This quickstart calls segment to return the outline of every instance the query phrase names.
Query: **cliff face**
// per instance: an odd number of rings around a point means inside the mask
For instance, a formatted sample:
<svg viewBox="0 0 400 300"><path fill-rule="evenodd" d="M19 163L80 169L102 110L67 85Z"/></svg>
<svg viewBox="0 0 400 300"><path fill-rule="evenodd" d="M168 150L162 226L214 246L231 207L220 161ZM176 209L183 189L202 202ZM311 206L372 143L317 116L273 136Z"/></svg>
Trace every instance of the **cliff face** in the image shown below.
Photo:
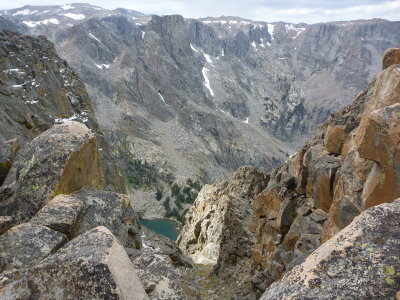
<svg viewBox="0 0 400 300"><path fill-rule="evenodd" d="M300 289L301 284L296 278L310 278L302 269L315 269L312 261L319 261L322 266L324 254L333 266L349 263L355 257L345 254L343 260L334 260L335 251L342 251L345 244L356 251L360 245L358 239L362 237L368 245L371 241L368 236L368 220L377 224L387 217L387 213L397 217L398 204L374 209L379 204L392 202L400 196L399 146L400 70L394 48L383 57L384 69L356 98L352 104L331 115L315 134L300 150L273 171L264 190L247 201L253 203L254 216L252 223L241 222L241 226L234 225L241 219L241 214L237 212L217 221L218 235L207 234L207 219L216 209L203 209L227 205L230 193L226 191L217 197L207 194L205 189L188 215L187 223L181 234L180 247L196 259L215 237L238 228L250 229L253 234L247 243L251 248L250 263L240 251L246 247L234 248L233 256L225 246L215 247L213 257L231 257L232 264L217 264L215 274L234 274L232 278L240 278L247 268L242 267L249 263L255 273L251 280L254 292L259 294L285 273L289 271L281 283L277 283L265 294L263 299L286 299L306 293ZM316 283L320 293L325 294L324 283L328 289L326 295L333 295L337 281L346 286L351 285L349 273L332 281L320 275L321 285ZM378 281L366 294L376 297L384 295L388 297L399 287L396 280L386 286L384 282ZM382 228L374 232L383 242L374 242L374 247L382 247L382 251L389 251L394 245L393 235L386 236ZM339 237L329 240L340 232L342 238L347 235L342 230L352 231L351 226L365 232L349 238L348 244ZM382 266L390 262L374 257L370 259L362 254L361 260L366 264L372 263ZM241 237L227 234L227 245L240 244ZM231 180L221 185L237 185L233 189L243 187L242 183ZM371 207L368 211L350 225L356 216ZM348 295L342 286L337 295ZM365 268L361 267L354 272L365 272ZM291 282L298 282L298 287L291 287ZM251 271L245 276L250 280ZM393 65L385 63L393 59ZM396 262L394 269L400 267ZM297 269L290 270L301 263ZM393 224L399 223L397 218Z"/></svg>

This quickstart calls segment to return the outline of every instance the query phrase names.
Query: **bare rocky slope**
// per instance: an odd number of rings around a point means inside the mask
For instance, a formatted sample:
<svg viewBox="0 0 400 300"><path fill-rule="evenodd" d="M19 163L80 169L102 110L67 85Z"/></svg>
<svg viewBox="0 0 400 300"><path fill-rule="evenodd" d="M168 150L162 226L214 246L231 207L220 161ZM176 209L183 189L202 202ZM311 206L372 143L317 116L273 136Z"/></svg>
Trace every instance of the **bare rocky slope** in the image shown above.
<svg viewBox="0 0 400 300"><path fill-rule="evenodd" d="M230 180L203 189L189 213L178 243L182 250L196 261L214 266L214 274L221 276L227 275L233 288L241 285L237 299L255 299L265 292L261 299L334 299L338 298L361 299L392 299L400 288L399 265L399 200L395 201L400 195L399 151L400 75L400 48L386 51L383 61L384 70L356 98L352 104L333 114L329 118L303 147L269 175L263 175L265 188L258 193L259 183L259 178L250 175L259 171L240 169ZM231 213L223 213L229 208ZM245 245L240 247L245 238Z"/></svg>
<svg viewBox="0 0 400 300"><path fill-rule="evenodd" d="M181 203L171 195L169 182L177 182L184 190L184 182L189 178L207 183L226 177L240 166L247 165L270 169L288 156L333 111L349 103L356 93L378 74L380 63L379 58L387 48L400 45L400 23L377 19L308 25L279 22L274 23L260 22L233 17L186 19L180 16L150 16L124 9L108 10L86 4L73 4L60 6L29 6L0 12L3 17L10 20L24 32L45 35L56 44L57 52L70 63L86 84L101 129L112 144L112 151L125 177L131 197L143 199L138 207L147 217L165 214L165 209L185 211L190 203ZM156 201L154 196L157 189L163 190L161 201ZM153 208L150 212L146 207L149 202ZM136 172L142 175L125 176Z"/></svg>

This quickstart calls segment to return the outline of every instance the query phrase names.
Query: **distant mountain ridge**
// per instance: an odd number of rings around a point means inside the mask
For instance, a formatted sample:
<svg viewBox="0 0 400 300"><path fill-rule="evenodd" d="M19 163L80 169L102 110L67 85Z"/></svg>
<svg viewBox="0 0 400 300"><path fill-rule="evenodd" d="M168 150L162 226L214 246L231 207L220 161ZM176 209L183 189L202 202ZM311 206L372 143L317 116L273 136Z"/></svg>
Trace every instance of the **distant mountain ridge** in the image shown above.
<svg viewBox="0 0 400 300"><path fill-rule="evenodd" d="M294 24L282 22L261 22L235 17L188 19L175 15L158 17L122 9L108 10L86 4L71 4L60 6L29 6L0 12L3 17L26 29L28 34L44 34L55 43L58 53L69 62L86 84L100 127L114 145L117 157L122 144L137 159L148 162L164 175L171 174L178 182L190 178L202 178L208 182L223 178L242 165L251 165L268 169L275 165L301 144L317 126L326 119L331 112L349 103L356 93L377 75L380 67L380 58L385 49L400 45L400 23L378 19L314 24ZM154 192L150 192L148 200L161 207L161 202L154 201Z"/></svg>

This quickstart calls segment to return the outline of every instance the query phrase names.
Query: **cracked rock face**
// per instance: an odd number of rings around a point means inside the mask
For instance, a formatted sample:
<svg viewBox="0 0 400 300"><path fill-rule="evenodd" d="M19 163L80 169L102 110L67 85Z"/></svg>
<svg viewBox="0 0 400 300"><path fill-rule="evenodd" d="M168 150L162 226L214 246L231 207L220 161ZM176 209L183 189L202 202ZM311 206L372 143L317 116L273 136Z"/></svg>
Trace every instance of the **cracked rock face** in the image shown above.
<svg viewBox="0 0 400 300"><path fill-rule="evenodd" d="M282 279L272 284L263 295L261 299L332 299L336 298L355 299L389 299L394 298L400 285L399 267L400 251L399 235L400 205L400 199L391 203L375 206L366 210L354 219L352 223L331 239L323 244L316 250L302 263L286 273Z"/></svg>

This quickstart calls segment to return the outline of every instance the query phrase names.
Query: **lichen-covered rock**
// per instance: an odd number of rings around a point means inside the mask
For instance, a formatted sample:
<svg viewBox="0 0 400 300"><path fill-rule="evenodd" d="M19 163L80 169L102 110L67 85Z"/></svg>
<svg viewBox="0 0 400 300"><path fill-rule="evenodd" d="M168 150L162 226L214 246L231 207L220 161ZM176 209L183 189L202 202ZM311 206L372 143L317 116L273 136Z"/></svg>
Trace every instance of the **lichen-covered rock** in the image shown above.
<svg viewBox="0 0 400 300"><path fill-rule="evenodd" d="M95 228L76 238L52 255L33 268L28 276L29 280L29 286L35 299L106 299L141 300L148 298L132 265L126 252L113 235L107 228L101 226Z"/></svg>
<svg viewBox="0 0 400 300"><path fill-rule="evenodd" d="M392 65L396 64L400 64L400 48L389 48L384 52L382 60L382 68L383 70Z"/></svg>
<svg viewBox="0 0 400 300"><path fill-rule="evenodd" d="M52 229L60 232L65 234L70 238L75 235L76 228L82 212L84 206L83 202L76 198L68 195L58 195L45 205L29 222L32 223L48 227Z"/></svg>
<svg viewBox="0 0 400 300"><path fill-rule="evenodd" d="M353 220L351 224L330 240L326 242L311 254L304 262L285 274L282 279L269 287L261 299L267 300L294 299L394 299L400 287L400 248L399 237L400 215L400 199L388 204L382 204L366 210Z"/></svg>
<svg viewBox="0 0 400 300"><path fill-rule="evenodd" d="M3 269L22 268L26 268L31 267L54 252L67 242L67 237L63 234L47 227L31 223L26 223L15 226L7 231L7 232L0 236L0 261L3 261Z"/></svg>
<svg viewBox="0 0 400 300"><path fill-rule="evenodd" d="M16 153L20 146L18 139L15 139L17 138L7 141L0 141L0 150L1 148L0 155L0 186L2 185L10 169Z"/></svg>
<svg viewBox="0 0 400 300"><path fill-rule="evenodd" d="M18 155L3 185L13 185L14 194L0 203L0 215L14 215L20 221L27 220L37 213L45 204L58 194L68 194L87 186L102 187L104 183L99 155L96 146L96 140L94 135L83 123L72 122L55 126L31 141Z"/></svg>
<svg viewBox="0 0 400 300"><path fill-rule="evenodd" d="M131 206L129 197L127 195L106 191L100 190L93 188L86 188L69 195L83 203L83 211L77 228L73 236L77 236L84 233L89 230L98 226L105 226L115 235L123 246L133 248L140 248L140 225L137 216Z"/></svg>

